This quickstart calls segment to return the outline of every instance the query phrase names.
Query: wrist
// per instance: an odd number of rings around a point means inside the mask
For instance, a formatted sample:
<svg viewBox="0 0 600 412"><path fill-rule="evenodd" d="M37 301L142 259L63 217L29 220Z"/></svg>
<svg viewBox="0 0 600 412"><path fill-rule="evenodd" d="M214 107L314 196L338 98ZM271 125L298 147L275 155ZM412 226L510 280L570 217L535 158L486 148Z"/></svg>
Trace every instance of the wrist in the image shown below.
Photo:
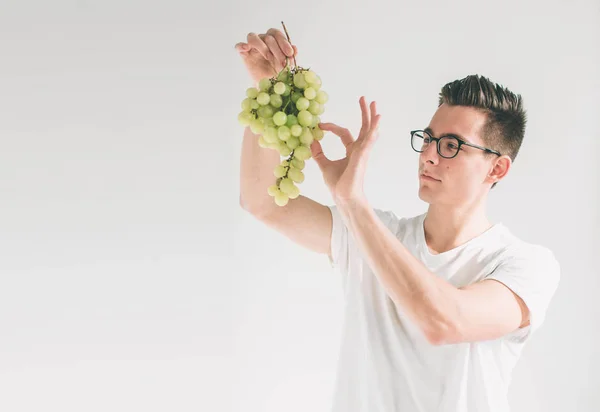
<svg viewBox="0 0 600 412"><path fill-rule="evenodd" d="M361 197L353 198L346 198L336 197L334 200L337 206L345 212L353 212L359 210L364 209L368 207L368 203L366 198Z"/></svg>

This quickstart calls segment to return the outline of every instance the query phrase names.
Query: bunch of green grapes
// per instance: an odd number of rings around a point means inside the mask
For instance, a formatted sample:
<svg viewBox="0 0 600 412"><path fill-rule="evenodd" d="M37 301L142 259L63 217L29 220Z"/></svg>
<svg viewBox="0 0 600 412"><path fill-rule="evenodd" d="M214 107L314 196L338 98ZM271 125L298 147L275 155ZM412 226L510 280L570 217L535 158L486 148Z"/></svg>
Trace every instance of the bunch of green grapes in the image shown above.
<svg viewBox="0 0 600 412"><path fill-rule="evenodd" d="M242 111L238 116L238 121L244 126L249 126L253 133L260 135L258 143L261 147L276 150L284 158L274 170L276 182L267 189L277 206L285 206L289 200L298 198L300 191L297 185L303 182L305 177L302 171L305 166L305 161L312 157L310 146L314 140L320 141L325 134L318 126L321 116L324 112L324 105L328 100L328 94L321 89L321 78L313 71L296 66L292 68L287 66L275 77L261 79L257 87L247 88L246 97L242 102Z"/></svg>

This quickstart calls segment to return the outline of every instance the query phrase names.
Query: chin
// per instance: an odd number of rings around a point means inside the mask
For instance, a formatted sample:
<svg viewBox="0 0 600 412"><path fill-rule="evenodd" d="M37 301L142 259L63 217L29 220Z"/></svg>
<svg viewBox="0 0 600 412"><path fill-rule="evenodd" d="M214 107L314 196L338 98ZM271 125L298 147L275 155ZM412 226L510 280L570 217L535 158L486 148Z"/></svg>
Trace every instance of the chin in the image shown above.
<svg viewBox="0 0 600 412"><path fill-rule="evenodd" d="M437 193L437 191L431 189L429 186L425 185L420 185L419 188L418 193L418 197L423 201L427 203L431 204L436 202L436 200L439 200L439 193Z"/></svg>
<svg viewBox="0 0 600 412"><path fill-rule="evenodd" d="M428 188L421 186L420 185L418 192L418 197L423 201L429 203L431 202L432 198L433 197L431 192Z"/></svg>

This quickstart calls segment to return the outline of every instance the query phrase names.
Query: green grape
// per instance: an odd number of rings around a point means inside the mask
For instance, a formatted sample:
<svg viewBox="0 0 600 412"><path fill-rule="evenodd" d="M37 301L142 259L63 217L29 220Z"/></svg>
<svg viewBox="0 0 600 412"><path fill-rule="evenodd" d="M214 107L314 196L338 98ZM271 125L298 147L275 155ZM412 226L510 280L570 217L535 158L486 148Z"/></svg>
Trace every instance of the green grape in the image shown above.
<svg viewBox="0 0 600 412"><path fill-rule="evenodd" d="M317 127L320 122L320 120L319 116L313 116L312 122L310 126L312 128Z"/></svg>
<svg viewBox="0 0 600 412"><path fill-rule="evenodd" d="M308 85L304 77L303 73L299 73L301 72L297 73L294 76L293 82L296 87L303 89L307 87Z"/></svg>
<svg viewBox="0 0 600 412"><path fill-rule="evenodd" d="M286 144L289 148L293 150L297 147L299 146L300 142L298 138L296 137L289 137L286 142Z"/></svg>
<svg viewBox="0 0 600 412"><path fill-rule="evenodd" d="M269 118L273 116L274 112L274 110L272 106L268 105L264 106L261 106L258 110L257 112L260 117L265 118Z"/></svg>
<svg viewBox="0 0 600 412"><path fill-rule="evenodd" d="M281 82L287 83L289 80L289 74L290 72L288 68L283 69L278 75L277 80Z"/></svg>
<svg viewBox="0 0 600 412"><path fill-rule="evenodd" d="M269 145L264 138L264 136L260 136L258 140L258 143L261 148L269 148Z"/></svg>
<svg viewBox="0 0 600 412"><path fill-rule="evenodd" d="M271 82L269 78L264 78L259 81L259 90L264 92L269 90L271 86Z"/></svg>
<svg viewBox="0 0 600 412"><path fill-rule="evenodd" d="M291 133L289 128L287 126L283 125L278 128L278 136L282 141L286 141L291 137Z"/></svg>
<svg viewBox="0 0 600 412"><path fill-rule="evenodd" d="M305 110L299 112L298 117L298 121L300 125L305 126L309 126L311 125L313 121L313 117L311 113Z"/></svg>
<svg viewBox="0 0 600 412"><path fill-rule="evenodd" d="M301 183L303 182L305 178L304 174L301 170L293 168L289 168L291 169L288 172L288 177L297 183Z"/></svg>
<svg viewBox="0 0 600 412"><path fill-rule="evenodd" d="M267 142L269 148L275 150L275 151L279 151L280 142L278 138L277 141L273 143L271 143Z"/></svg>
<svg viewBox="0 0 600 412"><path fill-rule="evenodd" d="M325 111L325 104L329 99L328 94L321 89L321 78L311 70L290 68L288 60L286 66L272 78L263 78L255 85L246 89L244 98L241 103L242 110L238 115L238 122L251 129L253 133L258 134L258 147L271 149L287 160L283 160L274 168L273 173L278 180L266 189L277 205L284 206L292 199L296 199L301 193L297 185L305 180L304 168L307 160L312 157L311 146L314 141L323 139L325 132L318 127L321 121L320 117Z"/></svg>
<svg viewBox="0 0 600 412"><path fill-rule="evenodd" d="M288 204L289 198L286 194L280 191L275 194L274 199L275 203L279 206L283 207L284 206Z"/></svg>
<svg viewBox="0 0 600 412"><path fill-rule="evenodd" d="M321 108L321 105L317 102L315 100L311 100L309 105L308 110L311 114L316 115L318 115Z"/></svg>
<svg viewBox="0 0 600 412"><path fill-rule="evenodd" d="M298 124L291 126L290 129L292 136L298 137L302 134L303 128L299 125Z"/></svg>
<svg viewBox="0 0 600 412"><path fill-rule="evenodd" d="M308 88L304 90L304 97L309 100L311 100L315 99L317 95L317 91L312 87L308 87Z"/></svg>
<svg viewBox="0 0 600 412"><path fill-rule="evenodd" d="M290 155L292 151L284 142L280 142L280 144L278 150L281 156L285 157Z"/></svg>
<svg viewBox="0 0 600 412"><path fill-rule="evenodd" d="M304 161L309 159L313 156L312 155L310 148L306 146L302 145L301 145L296 148L294 152L294 156L298 159Z"/></svg>
<svg viewBox="0 0 600 412"><path fill-rule="evenodd" d="M238 120L241 125L246 126L250 125L251 122L254 117L253 116L250 112L244 111L243 111L238 114Z"/></svg>
<svg viewBox="0 0 600 412"><path fill-rule="evenodd" d="M292 94L292 102L295 103L301 98L303 97L302 93L301 93L298 91L294 91Z"/></svg>
<svg viewBox="0 0 600 412"><path fill-rule="evenodd" d="M299 140L302 144L306 146L310 146L312 143L314 139L313 135L310 129L311 128L305 127L303 130L303 132L299 138Z"/></svg>
<svg viewBox="0 0 600 412"><path fill-rule="evenodd" d="M316 80L310 84L315 90L319 91L322 85L320 77L317 74L316 76Z"/></svg>
<svg viewBox="0 0 600 412"><path fill-rule="evenodd" d="M296 186L295 185L291 193L288 194L289 199L296 199L300 194L300 189Z"/></svg>
<svg viewBox="0 0 600 412"><path fill-rule="evenodd" d="M242 110L246 111L250 111L251 109L251 103L252 99L250 98L244 98L246 99L242 100L241 106Z"/></svg>
<svg viewBox="0 0 600 412"><path fill-rule="evenodd" d="M329 99L328 95L325 91L321 90L319 90L315 99L318 103L323 104L325 104L328 100Z"/></svg>
<svg viewBox="0 0 600 412"><path fill-rule="evenodd" d="M250 125L251 131L255 134L260 134L263 132L264 128L264 126L262 122L261 123L259 119L253 119L252 121L251 119Z"/></svg>
<svg viewBox="0 0 600 412"><path fill-rule="evenodd" d="M302 160L298 159L294 157L291 161L291 166L292 166L296 169L302 170L305 166L305 162Z"/></svg>
<svg viewBox="0 0 600 412"><path fill-rule="evenodd" d="M306 82L311 83L315 83L316 81L316 73L312 71L308 70L303 73L305 78Z"/></svg>
<svg viewBox="0 0 600 412"><path fill-rule="evenodd" d="M275 125L280 126L284 125L287 121L287 116L284 111L279 111L273 115L273 120L275 124Z"/></svg>
<svg viewBox="0 0 600 412"><path fill-rule="evenodd" d="M264 106L269 104L270 102L270 96L268 93L264 92L260 92L256 100L260 105Z"/></svg>
<svg viewBox="0 0 600 412"><path fill-rule="evenodd" d="M287 194L290 193L295 185L293 180L289 178L284 178L280 181L279 186L279 188L282 192Z"/></svg>
<svg viewBox="0 0 600 412"><path fill-rule="evenodd" d="M279 95L281 95L285 92L286 88L286 86L283 82L279 81L274 86L274 92Z"/></svg>
<svg viewBox="0 0 600 412"><path fill-rule="evenodd" d="M248 98L255 99L258 95L259 91L258 89L254 87L251 87L246 90L246 95Z"/></svg>
<svg viewBox="0 0 600 412"><path fill-rule="evenodd" d="M270 126L265 126L264 130L263 135L265 139L268 143L274 143L278 141L278 132L276 127Z"/></svg>
<svg viewBox="0 0 600 412"><path fill-rule="evenodd" d="M297 125L298 123L297 117L293 114L288 114L287 117L286 125L289 127L294 126L292 125Z"/></svg>
<svg viewBox="0 0 600 412"><path fill-rule="evenodd" d="M269 186L267 190L268 194L273 197L279 190L278 186L276 184L272 184L274 185Z"/></svg>
<svg viewBox="0 0 600 412"><path fill-rule="evenodd" d="M283 102L282 97L278 94L272 94L270 97L270 105L276 108L277 108L281 107Z"/></svg>
<svg viewBox="0 0 600 412"><path fill-rule="evenodd" d="M272 117L267 117L269 118L263 118L265 127L270 126L272 126L270 127L276 126L274 122L273 121ZM265 107L267 107L266 105Z"/></svg>
<svg viewBox="0 0 600 412"><path fill-rule="evenodd" d="M274 170L274 174L276 178L280 178L286 175L287 171L287 168L280 165L277 165Z"/></svg>
<svg viewBox="0 0 600 412"><path fill-rule="evenodd" d="M310 101L304 97L300 97L297 101L296 104L296 108L300 111L306 110L308 109L310 105Z"/></svg>
<svg viewBox="0 0 600 412"><path fill-rule="evenodd" d="M320 141L324 136L324 131L317 127L312 130L312 133L315 140Z"/></svg>

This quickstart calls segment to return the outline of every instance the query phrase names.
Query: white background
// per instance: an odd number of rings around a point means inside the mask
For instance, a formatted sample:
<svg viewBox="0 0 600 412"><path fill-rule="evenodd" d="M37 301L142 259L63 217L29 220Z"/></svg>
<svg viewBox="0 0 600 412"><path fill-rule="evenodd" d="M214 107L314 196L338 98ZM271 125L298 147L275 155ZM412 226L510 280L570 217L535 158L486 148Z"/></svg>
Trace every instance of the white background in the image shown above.
<svg viewBox="0 0 600 412"><path fill-rule="evenodd" d="M376 101L383 118L366 177L366 193L373 206L411 217L427 208L417 197L417 154L410 149L408 131L427 125L436 108L439 89L449 81L479 72L523 95L529 118L525 141L509 176L491 192L490 219L502 222L521 238L552 248L561 264L562 278L545 323L528 346L516 368L509 396L513 411L594 411L600 409L599 300L600 272L594 261L599 246L599 216L600 6L597 1L461 2L279 2L90 1L2 2L0 16L0 411L329 411L341 325L341 282L330 270L326 257L311 254L256 221L238 207L240 147L243 129L235 120L250 81L233 46L250 32L264 32L284 20L299 51L298 64L314 68L331 98L321 119L358 131L360 124L359 96ZM314 161L308 161L302 193L326 205L332 202ZM340 158L343 146L330 134L322 142L327 155Z"/></svg>

